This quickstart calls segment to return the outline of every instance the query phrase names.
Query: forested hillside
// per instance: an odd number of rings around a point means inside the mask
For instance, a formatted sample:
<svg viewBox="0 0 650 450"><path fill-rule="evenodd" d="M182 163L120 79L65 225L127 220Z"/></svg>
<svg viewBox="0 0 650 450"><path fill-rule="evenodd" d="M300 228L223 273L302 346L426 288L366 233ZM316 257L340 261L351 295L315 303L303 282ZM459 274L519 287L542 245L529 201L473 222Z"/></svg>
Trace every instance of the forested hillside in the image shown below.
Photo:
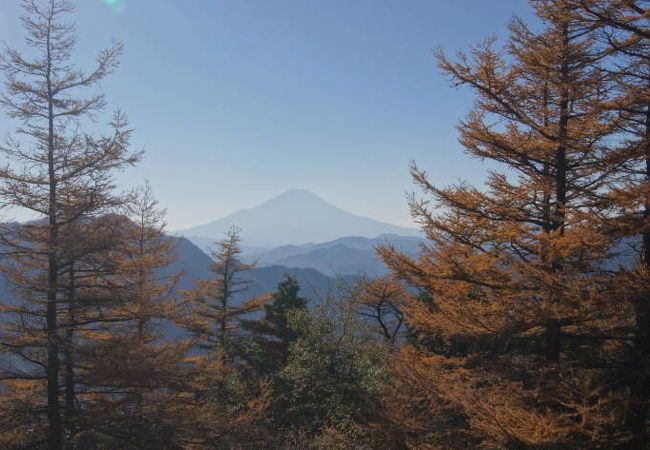
<svg viewBox="0 0 650 450"><path fill-rule="evenodd" d="M5 79L0 104L14 130L0 143L0 202L4 216L0 231L0 449L536 449L650 449L650 0L530 0L531 19L510 18L507 36L491 36L453 57L438 47L434 60L450 84L472 96L474 106L457 122L458 141L467 157L484 162L485 182L441 184L417 161L409 163L415 190L407 200L417 230L388 224L344 211L303 190L292 190L259 206L183 232L211 249L207 255L187 238L172 236L151 182L126 189L121 174L142 163L145 153L131 144L138 129L119 108L103 125L108 99L103 85L119 68L124 45L117 41L97 54L92 69L82 70L89 46L78 44L73 0L22 0L24 45L12 41L0 52L0 71ZM17 212L32 220L9 221ZM126 3L105 0L116 11Z"/></svg>

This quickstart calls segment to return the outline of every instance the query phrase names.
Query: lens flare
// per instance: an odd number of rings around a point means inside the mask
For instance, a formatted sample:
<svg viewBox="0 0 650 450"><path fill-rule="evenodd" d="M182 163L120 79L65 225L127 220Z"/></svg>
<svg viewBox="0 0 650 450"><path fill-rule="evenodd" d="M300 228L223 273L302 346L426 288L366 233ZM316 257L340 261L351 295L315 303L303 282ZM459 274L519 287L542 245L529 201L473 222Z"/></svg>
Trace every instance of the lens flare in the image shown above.
<svg viewBox="0 0 650 450"><path fill-rule="evenodd" d="M123 12L126 7L126 0L102 0L104 4L108 6L113 12L119 13Z"/></svg>

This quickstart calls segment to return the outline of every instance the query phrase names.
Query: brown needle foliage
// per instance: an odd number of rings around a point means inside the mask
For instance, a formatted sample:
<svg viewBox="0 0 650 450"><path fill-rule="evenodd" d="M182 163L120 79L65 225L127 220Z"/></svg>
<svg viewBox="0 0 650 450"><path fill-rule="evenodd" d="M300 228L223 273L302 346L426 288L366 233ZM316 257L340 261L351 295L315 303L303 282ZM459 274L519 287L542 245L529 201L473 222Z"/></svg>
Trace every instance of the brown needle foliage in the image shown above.
<svg viewBox="0 0 650 450"><path fill-rule="evenodd" d="M379 252L396 275L425 291L426 295L403 305L404 316L415 340L403 348L394 365L396 380L392 415L404 428L406 442L415 447L517 446L536 449L568 444L582 448L609 448L626 442L630 437L623 427L627 397L620 370L627 356L633 310L629 284L624 284L612 261L618 254L618 243L608 224L617 212L610 193L625 186L625 180L611 143L620 140L620 120L609 104L617 80L599 66L602 56L595 31L577 18L568 1L531 1L544 27L538 33L516 18L511 24L508 42L500 51L492 38L451 60L440 50L437 54L439 65L455 85L469 87L476 95L475 107L459 125L460 141L468 154L496 162L482 190L463 183L442 188L432 185L426 173L413 164L412 176L428 198L411 200L411 209L431 243L416 261L385 245Z"/></svg>
<svg viewBox="0 0 650 450"><path fill-rule="evenodd" d="M60 379L62 363L69 368L70 343L69 334L71 323L64 320L74 300L74 292L66 287L75 260L88 257L97 242L78 243L72 249L70 238L99 216L121 201L114 195L113 176L117 171L137 161L140 155L129 151L130 130L123 114L116 112L110 125L111 132L104 137L82 132L84 121L101 111L105 105L104 94L95 91L99 82L114 71L118 64L122 47L119 43L100 52L93 70L85 73L74 66L72 59L76 39L73 26L65 21L66 15L72 11L72 5L66 0L25 0L22 22L26 32L26 52L8 48L0 56L0 68L6 80L6 92L0 99L0 103L11 119L16 119L20 126L0 146L0 150L6 161L0 169L0 197L4 205L26 211L39 219L25 226L5 226L0 232L4 253L7 259L5 274L18 288L18 302L1 307L6 322L1 338L3 358L0 377L8 397L5 406L19 408L13 417L30 418L31 425L9 422L7 433L11 435L13 426L26 426L31 431L24 436L34 445L46 441L50 449L61 449L68 425L62 419L63 402L70 410L70 401L61 402ZM24 395L31 397L30 410L25 411Z"/></svg>

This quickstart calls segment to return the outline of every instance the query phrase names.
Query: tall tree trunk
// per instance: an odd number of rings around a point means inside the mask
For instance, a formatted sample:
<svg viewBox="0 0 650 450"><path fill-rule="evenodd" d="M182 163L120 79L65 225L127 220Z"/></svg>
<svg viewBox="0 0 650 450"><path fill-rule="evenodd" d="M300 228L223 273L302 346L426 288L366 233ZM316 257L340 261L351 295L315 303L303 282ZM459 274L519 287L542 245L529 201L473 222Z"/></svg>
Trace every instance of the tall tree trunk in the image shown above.
<svg viewBox="0 0 650 450"><path fill-rule="evenodd" d="M64 376L65 394L65 408L66 420L68 429L72 429L74 420L75 408L75 385L73 352L74 348L74 337L76 298L75 271L74 263L71 259L70 263L68 287L67 323L64 350L64 364L65 372Z"/></svg>
<svg viewBox="0 0 650 450"><path fill-rule="evenodd" d="M220 330L221 334L220 338L221 342L222 358L224 362L230 359L230 356L227 332L228 320L227 312L228 314L230 291L230 254L225 262L224 272L222 280L221 304L222 308L222 316L220 322Z"/></svg>
<svg viewBox="0 0 650 450"><path fill-rule="evenodd" d="M628 429L632 435L632 441L628 448L643 448L647 440L646 426L650 404L650 290L647 286L637 300L636 311L636 333L633 345L632 377L630 385L630 404L626 420ZM647 227L650 219L650 195L647 191L650 180L650 102L646 106L645 120L644 143L646 171L645 176L645 201L643 215L643 223L641 264L647 275L650 271L650 231ZM650 78L649 76L647 89L650 93Z"/></svg>
<svg viewBox="0 0 650 450"><path fill-rule="evenodd" d="M568 22L564 22L562 29L562 33L564 49L564 56L561 67L562 86L560 96L558 130L558 143L555 156L555 178L554 182L555 192L555 205L551 225L551 232L559 231L563 235L565 223L567 192L567 155L569 116L569 70L568 53L570 41ZM558 361L560 356L562 344L562 330L559 322L554 319L549 321L546 327L545 346L546 357L551 361ZM564 264L562 260L554 256L551 265L551 272L562 272ZM562 292L558 292L555 288L552 288L551 297L554 302L561 301Z"/></svg>
<svg viewBox="0 0 650 450"><path fill-rule="evenodd" d="M48 254L47 310L46 315L47 345L47 367L46 371L47 379L48 429L48 445L50 450L60 450L62 446L62 433L59 400L59 350L57 316L58 266L58 233L57 210L57 189L55 169L55 149L53 97L51 76L52 60L50 38L52 28L51 15L47 30L47 72L46 76L48 97L48 160L49 194L48 216L49 221Z"/></svg>

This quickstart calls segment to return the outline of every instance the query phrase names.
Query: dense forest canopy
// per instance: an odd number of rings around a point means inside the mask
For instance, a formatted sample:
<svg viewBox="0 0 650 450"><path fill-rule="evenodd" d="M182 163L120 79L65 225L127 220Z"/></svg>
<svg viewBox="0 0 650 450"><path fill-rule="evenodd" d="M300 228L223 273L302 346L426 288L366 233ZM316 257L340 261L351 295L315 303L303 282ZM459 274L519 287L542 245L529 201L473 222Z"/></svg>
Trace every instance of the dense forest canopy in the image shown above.
<svg viewBox="0 0 650 450"><path fill-rule="evenodd" d="M144 156L130 147L131 129L125 114L117 109L101 134L87 126L107 104L100 82L117 70L124 45L118 42L98 53L95 67L86 72L76 68L73 2L66 0L23 0L26 52L7 47L0 56L5 83L0 104L18 126L0 145L0 204L32 212L39 219L25 223L5 222L0 228L1 275L13 296L0 299L0 448L13 449L305 449L471 449L640 449L649 448L650 372L650 2L643 0L529 0L539 21L534 26L514 17L505 43L492 36L451 58L443 48L434 53L439 67L452 85L471 92L475 104L458 123L459 142L468 156L494 162L483 186L459 183L442 187L413 161L411 175L420 192L409 197L410 210L426 239L414 255L386 242L375 249L389 272L377 277L341 277L336 290L306 299L295 276L278 279L276 291L249 296L253 264L243 257L241 230L234 227L214 245L209 267L189 286L180 286L184 273L171 271L182 242L166 231L165 214L148 183L125 193L115 180L118 175Z"/></svg>

